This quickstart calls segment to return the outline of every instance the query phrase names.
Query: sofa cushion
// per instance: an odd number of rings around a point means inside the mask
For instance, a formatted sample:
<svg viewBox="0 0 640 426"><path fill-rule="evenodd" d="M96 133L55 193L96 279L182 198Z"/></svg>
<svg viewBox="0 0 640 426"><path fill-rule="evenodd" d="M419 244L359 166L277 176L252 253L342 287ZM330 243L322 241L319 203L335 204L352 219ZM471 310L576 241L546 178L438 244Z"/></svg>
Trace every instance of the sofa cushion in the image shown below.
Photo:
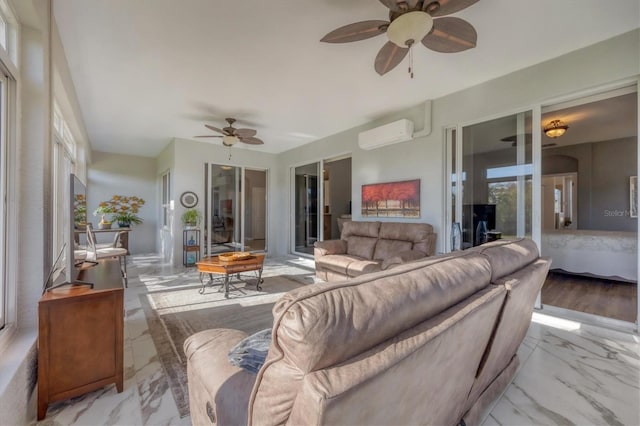
<svg viewBox="0 0 640 426"><path fill-rule="evenodd" d="M413 244L411 241L397 240L383 239L379 239L375 247L373 259L380 260L384 260L394 256L401 252L411 251Z"/></svg>
<svg viewBox="0 0 640 426"><path fill-rule="evenodd" d="M486 256L491 264L492 274L491 282L494 282L534 262L539 256L538 250L537 246L533 240L524 238L512 240L499 240L477 246L471 249Z"/></svg>
<svg viewBox="0 0 640 426"><path fill-rule="evenodd" d="M347 237L347 254L369 260L373 259L373 255L377 240L377 238L357 236L351 236Z"/></svg>
<svg viewBox="0 0 640 426"><path fill-rule="evenodd" d="M348 268L350 264L356 262L364 260L360 257L347 255L326 255L316 260L316 264L328 270L341 274L342 276L346 276Z"/></svg>
<svg viewBox="0 0 640 426"><path fill-rule="evenodd" d="M350 277L357 277L364 274L381 271L381 261L372 260L368 260L358 260L351 263L347 266L347 275Z"/></svg>
<svg viewBox="0 0 640 426"><path fill-rule="evenodd" d="M421 241L426 239L428 235L433 234L433 228L430 224L420 223L408 223L384 222L380 224L379 234L379 238L383 239L400 240L415 242Z"/></svg>
<svg viewBox="0 0 640 426"><path fill-rule="evenodd" d="M384 260L381 265L381 269L384 270L403 264L407 262L423 259L425 256L423 252L410 250L408 251L397 252L397 255L390 257Z"/></svg>
<svg viewBox="0 0 640 426"><path fill-rule="evenodd" d="M350 222L346 222L343 226L343 230L341 235L341 239L348 239L349 236L360 236L376 238L377 240L380 226L380 222L362 222L352 221Z"/></svg>

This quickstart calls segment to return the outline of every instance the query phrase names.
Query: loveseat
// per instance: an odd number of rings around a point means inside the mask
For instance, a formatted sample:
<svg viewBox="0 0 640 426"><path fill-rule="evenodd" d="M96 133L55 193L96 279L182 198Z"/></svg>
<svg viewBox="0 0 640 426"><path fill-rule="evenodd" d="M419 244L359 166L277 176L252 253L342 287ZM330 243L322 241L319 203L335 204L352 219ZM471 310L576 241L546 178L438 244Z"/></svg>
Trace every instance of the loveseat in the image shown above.
<svg viewBox="0 0 640 426"><path fill-rule="evenodd" d="M363 274L385 270L403 263L433 255L435 251L436 236L431 225L422 223L413 223L352 221L344 223L340 240L319 241L314 244L314 255L316 276L325 281L333 281L356 277Z"/></svg>
<svg viewBox="0 0 640 426"><path fill-rule="evenodd" d="M228 351L247 335L243 332L225 329L206 330L193 335L185 342L191 419L194 425L274 425L278 424L305 425L335 424L364 425L416 424L455 425L461 421L470 426L480 422L486 409L511 381L518 365L517 350L527 332L535 299L547 275L550 261L539 257L535 243L527 238L513 241L501 240L461 252L433 257L349 280L303 286L287 293L275 305L271 344L264 364L256 376L228 363Z"/></svg>

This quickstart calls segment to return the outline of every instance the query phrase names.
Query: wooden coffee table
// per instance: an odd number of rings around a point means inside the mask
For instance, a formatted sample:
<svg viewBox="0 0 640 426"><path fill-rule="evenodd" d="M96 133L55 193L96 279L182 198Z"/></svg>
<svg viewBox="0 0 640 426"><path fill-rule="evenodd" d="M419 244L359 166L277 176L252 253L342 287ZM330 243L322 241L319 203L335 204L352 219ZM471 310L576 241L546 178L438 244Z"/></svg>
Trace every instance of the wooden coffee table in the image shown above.
<svg viewBox="0 0 640 426"><path fill-rule="evenodd" d="M257 278L256 285L256 290L260 291L262 289L260 285L264 280L261 278L265 254L256 254L247 259L232 261L221 261L218 256L214 256L206 257L195 263L200 274L200 279L202 286L198 293L203 294L207 284L212 284L214 280L213 274L224 275L223 287L225 292L225 298L229 298L229 277L236 273L240 279L240 273L245 272L256 271ZM204 278L208 273L209 280L205 282Z"/></svg>

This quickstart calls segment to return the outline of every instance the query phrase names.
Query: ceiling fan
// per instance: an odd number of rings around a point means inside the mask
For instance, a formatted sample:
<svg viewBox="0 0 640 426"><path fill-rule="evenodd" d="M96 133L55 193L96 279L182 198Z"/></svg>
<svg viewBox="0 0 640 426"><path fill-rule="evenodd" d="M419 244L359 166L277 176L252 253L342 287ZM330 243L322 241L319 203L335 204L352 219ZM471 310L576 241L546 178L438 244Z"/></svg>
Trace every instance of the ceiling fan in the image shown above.
<svg viewBox="0 0 640 426"><path fill-rule="evenodd" d="M193 136L197 138L207 138L211 137L218 138L222 138L223 145L230 147L236 144L237 142L241 142L253 145L260 145L265 143L260 139L255 136L257 131L252 129L244 128L239 129L232 126L236 119L232 118L226 118L228 126L222 128L222 129L206 124L205 127L221 134L222 135L205 135Z"/></svg>
<svg viewBox="0 0 640 426"><path fill-rule="evenodd" d="M421 42L426 47L437 52L446 53L459 52L476 47L477 33L473 26L463 19L452 17L440 17L457 12L474 4L479 0L379 0L383 5L389 8L389 21L377 20L371 20L353 23L339 28L325 35L320 41L330 43L346 43L367 39L383 33L387 34L389 40L381 49L376 57L374 67L378 74L383 75L398 65L416 43ZM413 78L412 59L410 54L409 72Z"/></svg>

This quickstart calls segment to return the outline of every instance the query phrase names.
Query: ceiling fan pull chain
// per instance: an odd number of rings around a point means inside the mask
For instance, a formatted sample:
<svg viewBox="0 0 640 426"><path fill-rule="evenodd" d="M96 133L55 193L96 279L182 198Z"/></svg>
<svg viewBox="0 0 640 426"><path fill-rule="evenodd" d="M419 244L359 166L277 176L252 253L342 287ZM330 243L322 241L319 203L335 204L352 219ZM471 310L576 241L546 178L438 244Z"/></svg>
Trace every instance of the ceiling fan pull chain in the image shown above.
<svg viewBox="0 0 640 426"><path fill-rule="evenodd" d="M228 147L229 154L228 161L230 161L232 157L231 146Z"/></svg>
<svg viewBox="0 0 640 426"><path fill-rule="evenodd" d="M412 79L414 78L413 67L413 56L411 46L409 49L409 66L408 71L410 75L411 80Z"/></svg>

